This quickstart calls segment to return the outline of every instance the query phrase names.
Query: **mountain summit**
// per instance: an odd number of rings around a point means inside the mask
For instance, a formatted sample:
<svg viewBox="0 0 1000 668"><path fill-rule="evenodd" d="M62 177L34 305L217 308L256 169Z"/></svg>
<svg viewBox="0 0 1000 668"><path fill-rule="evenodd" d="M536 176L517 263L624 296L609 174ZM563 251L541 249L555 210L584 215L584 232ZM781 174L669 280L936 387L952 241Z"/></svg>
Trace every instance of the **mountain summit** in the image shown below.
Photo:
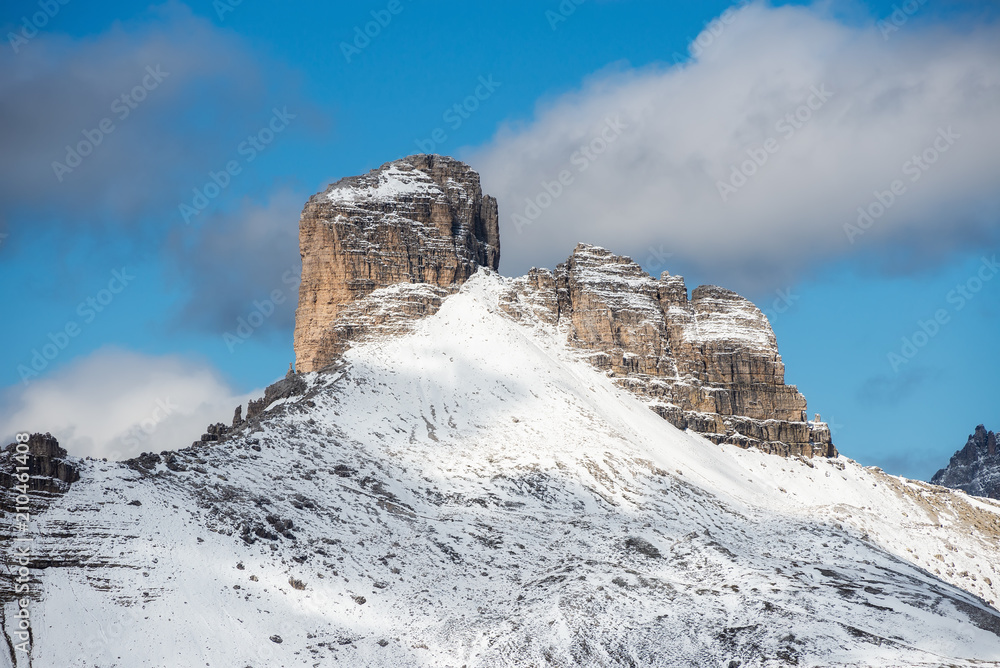
<svg viewBox="0 0 1000 668"><path fill-rule="evenodd" d="M300 245L302 272L295 332L296 361L299 372L317 371L335 360L350 340L383 323L374 312L387 293L372 293L394 285L395 308L410 315L431 313L441 301L480 267L498 269L500 248L496 199L482 194L479 175L462 162L435 155L418 155L386 164L364 176L343 178L309 200L300 218ZM370 317L358 317L358 311L367 311Z"/></svg>
<svg viewBox="0 0 1000 668"><path fill-rule="evenodd" d="M650 277L629 259L583 244L560 267L509 280L496 274L496 210L463 164L419 155L344 184L351 193L310 199L302 218L304 266L296 349L300 366L226 425L215 425L195 444L118 463L70 457L49 434L22 439L0 453L0 541L5 546L0 573L0 619L7 650L0 649L0 668L100 667L541 666L981 666L1000 661L999 503L865 468L833 451L820 424L803 421L801 394L785 385L772 331L752 304L722 288L700 287L689 296L678 276Z"/></svg>
<svg viewBox="0 0 1000 668"><path fill-rule="evenodd" d="M997 434L987 430L984 425L978 425L973 435L969 436L965 447L954 454L947 467L938 471L932 478L931 483L965 491L972 495L1000 499L1000 450L997 446Z"/></svg>
<svg viewBox="0 0 1000 668"><path fill-rule="evenodd" d="M518 320L539 320L556 328L596 366L615 377L619 384L642 397L653 410L681 429L689 428L714 440L784 455L836 456L826 424L807 421L805 397L784 382L784 369L771 326L758 307L733 292L713 286L701 286L689 297L683 278L665 272L656 280L630 259L581 243L555 272L539 268L512 282L503 299L504 309ZM363 176L344 178L308 200L300 220L300 246L303 268L294 339L298 371L315 371L335 362L348 346L372 333L401 332L412 320L435 312L479 268L498 269L500 244L496 201L481 191L479 175L468 166L449 158L433 155L416 155L387 163Z"/></svg>

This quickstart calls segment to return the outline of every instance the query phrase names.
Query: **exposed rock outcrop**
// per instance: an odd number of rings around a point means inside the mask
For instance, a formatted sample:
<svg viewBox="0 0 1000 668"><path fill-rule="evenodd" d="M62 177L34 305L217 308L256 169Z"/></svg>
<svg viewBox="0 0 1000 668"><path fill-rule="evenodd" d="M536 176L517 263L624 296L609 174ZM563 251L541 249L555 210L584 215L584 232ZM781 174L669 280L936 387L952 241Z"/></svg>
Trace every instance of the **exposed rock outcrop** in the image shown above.
<svg viewBox="0 0 1000 668"><path fill-rule="evenodd" d="M514 318L534 318L547 325L565 329L570 344L584 351L595 366L606 370L674 425L704 434L713 440L785 455L836 456L826 424L805 418L806 401L795 387L784 384L784 369L769 322L757 307L733 292L713 286L701 286L689 297L683 278L665 273L654 280L635 261L583 243L554 272L535 268L526 276L513 280L501 306ZM420 317L432 314L480 267L497 269L500 249L496 200L482 193L479 177L471 168L450 158L420 155L390 162L364 176L342 179L308 201L299 223L303 269L296 320L295 345L298 372L318 371L335 362L351 343L371 335L403 333ZM247 421L272 400L248 406Z"/></svg>
<svg viewBox="0 0 1000 668"><path fill-rule="evenodd" d="M440 289L436 291L421 288L411 292L397 290L403 306L415 316L435 312L441 297L469 278L479 266L498 268L500 250L496 199L482 194L479 175L466 165L451 158L432 155L417 155L388 163L366 175L342 179L308 200L300 219L300 248L303 264L295 333L296 368L301 372L317 371L336 359L345 350L348 341L362 335L361 326L381 324L377 299L359 307L373 316L351 324L342 316L347 308L381 288L402 284L425 284Z"/></svg>
<svg viewBox="0 0 1000 668"><path fill-rule="evenodd" d="M28 441L19 448L17 443L10 443L0 455L0 487L11 489L24 484L28 490L49 493L65 493L72 483L79 480L79 473L76 467L68 458L68 452L58 444L58 440L50 434L33 433L29 436ZM27 480L21 479L22 474L27 474Z"/></svg>
<svg viewBox="0 0 1000 668"><path fill-rule="evenodd" d="M747 300L733 292L714 286L701 286L689 297L682 277L664 274L654 280L635 262L601 248L579 244L569 259L554 270L534 269L527 276L514 280L504 308L514 317L534 316L549 324L566 326L569 343L587 352L591 363L619 379L620 384L647 400L652 409L679 428L689 428L713 440L784 455L836 456L826 424L806 421L806 400L794 386L784 384L784 369L772 329L763 313Z"/></svg>
<svg viewBox="0 0 1000 668"><path fill-rule="evenodd" d="M974 434L969 436L966 445L952 456L948 466L938 471L932 478L931 483L965 491L971 495L1000 499L1000 451L997 446L998 435L992 431L987 431L983 425L978 425Z"/></svg>
<svg viewBox="0 0 1000 668"><path fill-rule="evenodd" d="M37 568L44 568L61 561L48 555L41 555L32 549L38 517L46 511L54 499L68 492L73 484L80 479L78 465L51 434L33 433L24 444L11 443L0 452L0 545L5 546L0 556L0 607L7 602L25 598L36 599L38 594ZM26 566L33 570L25 576L18 568Z"/></svg>

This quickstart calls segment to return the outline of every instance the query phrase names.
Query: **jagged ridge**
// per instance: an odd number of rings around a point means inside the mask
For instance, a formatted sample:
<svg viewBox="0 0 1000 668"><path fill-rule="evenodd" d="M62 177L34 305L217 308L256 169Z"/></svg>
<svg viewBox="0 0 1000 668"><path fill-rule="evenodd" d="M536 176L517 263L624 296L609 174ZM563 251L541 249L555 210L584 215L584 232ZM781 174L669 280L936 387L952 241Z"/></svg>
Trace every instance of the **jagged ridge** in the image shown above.
<svg viewBox="0 0 1000 668"><path fill-rule="evenodd" d="M653 410L679 428L689 428L713 440L783 455L836 456L827 424L807 421L805 399L794 386L784 385L784 369L770 325L758 308L735 293L715 286L699 286L689 299L683 278L665 272L654 280L632 260L582 243L555 272L538 268L516 281L506 301L508 314L518 319L527 314L563 328L572 345L591 353L589 361L619 378L620 384L644 398ZM364 176L345 178L310 199L301 217L300 234L303 271L296 322L295 345L298 371L315 371L335 362L353 342L375 334L402 334L418 319L434 313L479 267L498 268L500 246L496 200L482 193L478 174L464 163L440 156L416 155L386 164Z"/></svg>
<svg viewBox="0 0 1000 668"><path fill-rule="evenodd" d="M1000 499L1000 451L997 447L997 435L992 431L987 431L984 425L978 425L974 433L968 437L965 447L955 453L946 468L939 470L932 478L931 483L962 490L969 494L991 498Z"/></svg>

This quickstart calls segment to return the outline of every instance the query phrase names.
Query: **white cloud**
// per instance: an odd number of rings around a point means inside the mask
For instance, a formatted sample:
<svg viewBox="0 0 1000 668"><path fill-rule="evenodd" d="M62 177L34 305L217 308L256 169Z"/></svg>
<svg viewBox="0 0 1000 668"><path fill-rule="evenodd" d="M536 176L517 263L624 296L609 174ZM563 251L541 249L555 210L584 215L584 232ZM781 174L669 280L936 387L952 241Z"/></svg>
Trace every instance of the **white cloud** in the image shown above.
<svg viewBox="0 0 1000 668"><path fill-rule="evenodd" d="M238 397L211 368L178 356L157 357L107 347L73 362L66 367L32 383L26 389L19 385L11 388L0 415L0 433L10 443L17 432L51 432L72 455L120 460L134 457L144 451L158 452L186 447L199 438L208 424L219 422L230 423L236 406L262 395L262 390Z"/></svg>
<svg viewBox="0 0 1000 668"><path fill-rule="evenodd" d="M540 106L531 122L506 127L468 159L483 175L484 190L499 197L504 250L502 271L517 275L533 265L551 266L564 259L578 241L601 244L660 270L679 263L729 287L748 289L782 286L817 264L866 250L942 259L949 253L996 237L998 214L995 174L1000 173L1000 36L995 25L966 29L905 25L886 39L871 21L865 26L846 25L817 8L754 4L737 11L717 35L703 34L698 56L685 65L634 69L621 65L595 74L579 89ZM869 228L849 243L844 224L856 224L859 206L867 207L897 179L907 188ZM916 181L906 161L934 146L939 129L959 135ZM768 139L773 150L745 183L721 197L718 183L729 181L734 167L760 153ZM579 149L594 140L597 151L608 119L619 119L625 127L600 155L587 156ZM541 204L537 218L518 230L513 216L533 213L525 199ZM572 180L549 204L544 182L552 192L563 169ZM820 89L833 93L824 102L814 93ZM798 111L804 122L785 119Z"/></svg>

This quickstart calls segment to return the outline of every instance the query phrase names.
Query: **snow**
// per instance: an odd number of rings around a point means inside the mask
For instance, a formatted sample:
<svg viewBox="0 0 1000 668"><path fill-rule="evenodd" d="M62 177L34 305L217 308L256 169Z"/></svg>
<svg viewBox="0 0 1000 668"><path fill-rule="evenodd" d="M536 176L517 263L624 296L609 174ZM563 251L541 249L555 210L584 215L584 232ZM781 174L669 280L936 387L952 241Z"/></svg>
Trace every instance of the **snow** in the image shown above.
<svg viewBox="0 0 1000 668"><path fill-rule="evenodd" d="M326 192L326 197L333 202L346 204L372 202L385 202L400 201L401 197L432 196L443 194L439 186L422 171L413 169L404 170L394 163L376 174L377 183L361 185L334 185Z"/></svg>
<svg viewBox="0 0 1000 668"><path fill-rule="evenodd" d="M696 311L695 317L685 327L685 337L690 340L706 342L713 341L725 341L731 343L743 343L751 350L772 349L777 350L773 334L763 315L749 303L743 308L735 309L732 302L725 302L727 311L723 313L715 312Z"/></svg>
<svg viewBox="0 0 1000 668"><path fill-rule="evenodd" d="M81 480L34 523L40 553L78 555L90 567L52 567L40 572L45 600L33 604L34 666L383 666L641 665L646 666L786 665L967 666L1000 661L997 612L976 596L997 601L997 545L979 528L1000 520L1000 505L863 468L850 460L786 459L723 445L678 430L569 349L560 333L539 323L517 324L497 307L507 280L482 270L406 335L374 338L351 348L338 375L308 374L309 394L286 401L258 432L195 451L207 473L169 471L161 464L152 477L110 463L82 462ZM295 539L241 541L239 524L269 514L292 520ZM304 591L291 587L289 578L305 581Z"/></svg>

